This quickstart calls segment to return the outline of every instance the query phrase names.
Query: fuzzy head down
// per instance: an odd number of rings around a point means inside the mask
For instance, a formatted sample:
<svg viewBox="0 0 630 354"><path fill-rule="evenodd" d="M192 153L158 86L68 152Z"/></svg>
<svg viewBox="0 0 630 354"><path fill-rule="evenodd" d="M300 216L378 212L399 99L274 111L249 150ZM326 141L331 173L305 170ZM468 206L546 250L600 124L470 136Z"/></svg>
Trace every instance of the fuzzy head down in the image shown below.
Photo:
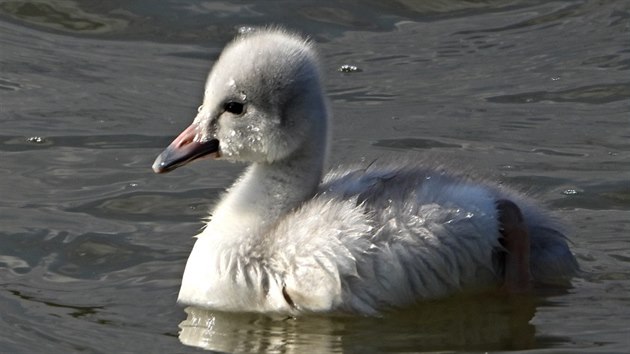
<svg viewBox="0 0 630 354"><path fill-rule="evenodd" d="M299 150L314 137L323 140L319 144L325 144L327 132L327 112L326 103L321 90L319 66L316 54L311 43L298 35L277 28L259 30L239 36L226 46L210 73L206 84L203 104L194 122L198 127L198 140L218 139L220 156L228 160L252 162L272 162L286 158Z"/></svg>

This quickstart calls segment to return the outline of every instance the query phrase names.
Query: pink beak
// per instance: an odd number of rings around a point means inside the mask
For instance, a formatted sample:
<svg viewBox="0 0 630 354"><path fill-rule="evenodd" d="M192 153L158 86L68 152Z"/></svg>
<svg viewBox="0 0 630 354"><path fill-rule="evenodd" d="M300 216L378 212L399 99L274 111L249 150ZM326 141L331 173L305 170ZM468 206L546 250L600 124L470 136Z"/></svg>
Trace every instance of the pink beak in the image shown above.
<svg viewBox="0 0 630 354"><path fill-rule="evenodd" d="M194 124L188 127L157 157L152 167L155 173L164 173L169 172L194 160L209 155L217 158L219 149L219 141L215 139L201 142L194 140L197 133L197 126Z"/></svg>

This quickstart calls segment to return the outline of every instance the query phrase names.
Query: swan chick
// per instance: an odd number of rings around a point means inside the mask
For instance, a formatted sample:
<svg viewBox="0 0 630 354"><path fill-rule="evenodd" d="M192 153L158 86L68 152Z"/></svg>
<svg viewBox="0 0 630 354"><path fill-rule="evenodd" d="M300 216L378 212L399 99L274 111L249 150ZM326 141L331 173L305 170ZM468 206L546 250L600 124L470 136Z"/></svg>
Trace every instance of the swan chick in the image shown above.
<svg viewBox="0 0 630 354"><path fill-rule="evenodd" d="M446 296L460 292L502 287L509 292L527 292L533 283L566 279L577 271L577 264L567 245L562 229L543 210L513 191L483 182L461 177L412 161L340 167L323 175L328 152L330 113L323 89L318 59L313 43L283 29L274 28L259 30L239 36L226 46L208 76L202 105L192 123L156 158L153 168L156 173L168 172L203 157L250 164L215 205L205 229L199 234L186 266L178 299L180 303L224 311L279 313L341 312L373 315L384 309L410 305L418 301Z"/></svg>

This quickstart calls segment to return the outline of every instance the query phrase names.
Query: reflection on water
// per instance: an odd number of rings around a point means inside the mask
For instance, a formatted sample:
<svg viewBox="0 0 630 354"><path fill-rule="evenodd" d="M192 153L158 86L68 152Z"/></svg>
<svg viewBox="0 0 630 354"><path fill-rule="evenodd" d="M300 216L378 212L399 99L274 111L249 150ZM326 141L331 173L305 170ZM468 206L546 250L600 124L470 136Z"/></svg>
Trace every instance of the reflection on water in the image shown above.
<svg viewBox="0 0 630 354"><path fill-rule="evenodd" d="M62 31L73 31L91 33L99 33L122 29L126 25L126 21L87 13L79 9L76 2L70 0L38 1L13 1L9 0L0 2L0 12L9 15L14 18L28 23Z"/></svg>
<svg viewBox="0 0 630 354"><path fill-rule="evenodd" d="M441 301L428 302L407 310L390 313L378 318L334 317L309 316L296 318L284 317L272 317L254 314L231 314L190 307L186 308L187 319L180 323L180 339L184 344L222 352L273 353L307 353L320 352L343 353L393 352L453 350L521 350L537 348L543 343L561 342L561 338L537 338L535 328L530 322L535 315L537 299L529 296L508 298L496 296L459 297Z"/></svg>

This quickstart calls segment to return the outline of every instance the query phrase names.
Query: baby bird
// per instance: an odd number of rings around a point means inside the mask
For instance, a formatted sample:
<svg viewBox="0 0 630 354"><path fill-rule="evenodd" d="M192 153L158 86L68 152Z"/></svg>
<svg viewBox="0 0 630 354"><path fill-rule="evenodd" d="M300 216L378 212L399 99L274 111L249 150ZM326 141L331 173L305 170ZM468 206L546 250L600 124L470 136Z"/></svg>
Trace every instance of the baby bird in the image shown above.
<svg viewBox="0 0 630 354"><path fill-rule="evenodd" d="M411 161L340 168L323 175L330 137L329 126L330 114L321 81L318 60L312 43L283 29L260 29L238 37L225 48L208 77L202 106L194 120L158 157L153 166L155 173L165 173L201 157L249 163L248 167L216 205L204 230L199 234L186 266L178 299L180 303L224 311L296 314L338 312L371 315L388 308L399 307L460 292L502 287L509 292L529 291L532 281L543 282L570 277L579 269L561 230L543 211L517 194L504 188L461 177Z"/></svg>

